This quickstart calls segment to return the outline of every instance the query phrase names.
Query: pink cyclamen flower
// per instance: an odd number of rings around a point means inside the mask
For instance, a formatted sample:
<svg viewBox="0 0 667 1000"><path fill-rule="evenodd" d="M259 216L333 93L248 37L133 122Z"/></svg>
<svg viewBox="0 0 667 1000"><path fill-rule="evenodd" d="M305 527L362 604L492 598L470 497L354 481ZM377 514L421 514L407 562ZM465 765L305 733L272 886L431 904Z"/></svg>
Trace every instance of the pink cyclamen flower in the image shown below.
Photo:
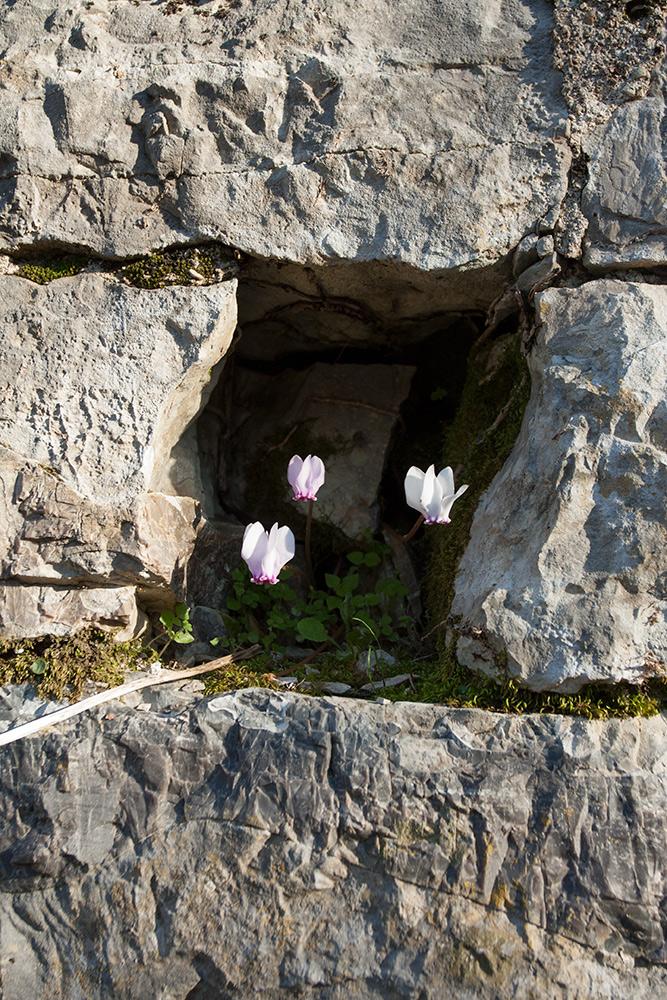
<svg viewBox="0 0 667 1000"><path fill-rule="evenodd" d="M296 454L291 459L288 466L287 475L288 480L294 491L294 500L316 500L316 493L325 481L325 469L323 461L319 457L309 455L303 460Z"/></svg>
<svg viewBox="0 0 667 1000"><path fill-rule="evenodd" d="M248 566L254 583L264 583L275 584L284 565L295 556L295 538L288 526L279 528L276 522L268 533L260 522L253 522L246 527L243 538L241 554Z"/></svg>
<svg viewBox="0 0 667 1000"><path fill-rule="evenodd" d="M454 493L454 477L451 467L446 467L436 477L434 464L425 473L416 467L411 467L405 478L405 494L408 505L422 514L427 524L438 523L450 523L449 513L454 502L469 488L466 484L462 486Z"/></svg>

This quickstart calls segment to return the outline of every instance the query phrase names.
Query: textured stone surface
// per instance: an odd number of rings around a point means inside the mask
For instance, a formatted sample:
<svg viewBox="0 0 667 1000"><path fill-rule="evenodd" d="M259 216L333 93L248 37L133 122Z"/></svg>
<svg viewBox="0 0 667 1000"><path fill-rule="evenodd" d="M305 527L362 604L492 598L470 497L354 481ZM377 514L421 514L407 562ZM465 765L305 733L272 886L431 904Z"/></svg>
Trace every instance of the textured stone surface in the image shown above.
<svg viewBox="0 0 667 1000"><path fill-rule="evenodd" d="M221 476L221 493L232 510L254 512L266 520L281 494L288 500L292 495L286 479L287 461L296 447L289 440L279 451L275 448L297 429L311 442L301 452L321 455L326 465L326 478L313 509L313 516L333 524L351 538L361 538L366 530L377 528L377 497L392 433L415 371L412 366L386 365L328 365L319 363L303 371L287 370L278 377L241 369L235 372L230 444ZM285 461L270 458L273 450Z"/></svg>
<svg viewBox="0 0 667 1000"><path fill-rule="evenodd" d="M114 620L125 627L127 593L136 591L142 606L160 611L176 597L196 604L221 598L223 585L239 555L242 530L238 525L204 519L194 499L155 493L143 494L127 505L103 505L91 503L42 467L0 447L0 581L14 597L4 599L1 614L3 635L22 635L82 626L81 607L99 610L99 622ZM56 618L44 607L42 589L57 612ZM35 620L35 608L44 609L44 620L40 623ZM118 595L124 594L120 619ZM24 586L26 594L22 596L14 585ZM106 609L99 601L108 596Z"/></svg>
<svg viewBox="0 0 667 1000"><path fill-rule="evenodd" d="M119 704L1 750L4 806L0 829L0 987L6 1000L104 1000L295 997L313 1000L377 998L606 1000L667 996L664 929L667 732L664 718L602 723L546 716L513 717L419 705L378 705L253 691L193 703L186 695L146 692L143 713ZM5 721L19 709L13 692L6 692L0 713Z"/></svg>
<svg viewBox="0 0 667 1000"><path fill-rule="evenodd" d="M0 349L0 443L49 468L82 496L95 502L119 505L151 489L172 492L169 475L171 451L204 404L211 368L225 355L236 325L235 280L203 287L172 287L153 291L131 287L100 273L85 273L41 286L13 275L0 278L0 322L3 332Z"/></svg>
<svg viewBox="0 0 667 1000"><path fill-rule="evenodd" d="M0 584L0 627L3 637L20 638L51 634L61 636L93 626L122 629L122 639L133 638L138 626L138 612L134 587L93 587L76 589L68 587L30 586L24 583Z"/></svg>
<svg viewBox="0 0 667 1000"><path fill-rule="evenodd" d="M565 109L550 59L551 5L544 0L476 0L466 5L419 0L406 5L370 0L352 5L336 0L316 8L292 1L205 5L209 17L188 5L168 16L165 4L78 2L49 11L37 0L2 10L3 60L2 116L8 124L2 149L1 225L6 247L46 240L82 245L115 257L145 252L161 243L212 237L264 256L297 261L395 259L429 269L485 265L505 255L540 218L554 219L565 191L569 152L564 136Z"/></svg>
<svg viewBox="0 0 667 1000"><path fill-rule="evenodd" d="M614 113L609 122L592 134L585 145L589 158L589 180L583 194L583 209L589 220L584 260L589 269L608 270L621 266L648 267L667 264L667 170L665 166L665 127L667 83L667 67L664 62L654 73L648 94L622 104Z"/></svg>
<svg viewBox="0 0 667 1000"><path fill-rule="evenodd" d="M453 614L460 616L459 656L465 663L496 674L496 654L506 649L508 672L530 688L574 691L587 681L639 681L655 672L664 673L667 656L667 515L667 294L662 286L602 279L575 289L552 289L538 296L539 333L529 361L533 379L532 395L514 451L492 484L476 513L470 542L457 576Z"/></svg>

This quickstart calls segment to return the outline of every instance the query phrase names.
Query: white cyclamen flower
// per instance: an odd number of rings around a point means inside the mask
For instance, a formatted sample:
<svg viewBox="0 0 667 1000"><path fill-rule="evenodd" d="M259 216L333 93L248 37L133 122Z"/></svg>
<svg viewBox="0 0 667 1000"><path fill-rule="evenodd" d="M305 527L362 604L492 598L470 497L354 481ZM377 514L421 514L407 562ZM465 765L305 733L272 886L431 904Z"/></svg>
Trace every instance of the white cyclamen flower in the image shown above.
<svg viewBox="0 0 667 1000"><path fill-rule="evenodd" d="M315 500L317 491L323 484L325 480L325 469L323 461L319 457L309 455L303 460L296 454L291 459L288 466L287 475L288 480L294 492L293 500Z"/></svg>
<svg viewBox="0 0 667 1000"><path fill-rule="evenodd" d="M404 484L407 504L422 514L427 524L438 523L450 523L449 513L454 502L468 489L467 485L460 486L458 491L454 492L454 477L451 467L446 467L436 477L434 464L425 473L416 467L411 467L406 475Z"/></svg>
<svg viewBox="0 0 667 1000"><path fill-rule="evenodd" d="M295 538L289 527L279 527L276 522L268 533L260 522L253 522L246 527L243 538L241 555L249 567L253 582L275 584L284 565L295 556Z"/></svg>

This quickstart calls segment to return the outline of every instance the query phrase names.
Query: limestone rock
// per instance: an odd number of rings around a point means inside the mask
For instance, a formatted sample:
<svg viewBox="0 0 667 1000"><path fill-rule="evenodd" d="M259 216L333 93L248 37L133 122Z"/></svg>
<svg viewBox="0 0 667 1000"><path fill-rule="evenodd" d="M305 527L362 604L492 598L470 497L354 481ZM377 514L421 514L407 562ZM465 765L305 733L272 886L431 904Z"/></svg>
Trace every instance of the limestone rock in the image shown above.
<svg viewBox="0 0 667 1000"><path fill-rule="evenodd" d="M183 436L207 401L211 372L228 349L236 324L235 281L200 287L173 287L150 291L123 285L111 276L90 272L41 286L15 276L1 277L0 406L0 479L3 486L0 526L0 580L30 584L24 599L6 597L1 619L5 635L40 634L52 623L55 631L92 624L113 621L131 628L126 604L136 587L144 605L162 607L187 593L187 567L196 545L202 490L196 441L187 454L189 475L184 477ZM186 492L189 483L191 496L167 495Z"/></svg>
<svg viewBox="0 0 667 1000"><path fill-rule="evenodd" d="M664 128L667 88L667 61L655 73L650 92L639 99L628 101L619 107L605 126L599 128L585 144L589 158L589 181L584 191L582 208L589 220L584 257L585 266L597 272L625 267L653 267L667 264L667 176Z"/></svg>
<svg viewBox="0 0 667 1000"><path fill-rule="evenodd" d="M63 636L90 627L122 629L122 640L133 638L138 629L138 612L134 587L104 587L82 588L43 586L30 586L23 583L6 584L0 582L0 630L4 638L21 638L48 635Z"/></svg>
<svg viewBox="0 0 667 1000"><path fill-rule="evenodd" d="M176 286L155 290L135 289L101 273L86 273L40 286L19 277L6 276L1 279L0 316L3 334L0 344L0 443L56 472L62 481L92 502L120 505L151 489L172 492L169 467L172 450L205 403L211 368L223 357L230 343L236 324L235 280L203 287Z"/></svg>
<svg viewBox="0 0 667 1000"><path fill-rule="evenodd" d="M665 899L667 728L664 717L600 723L553 716L513 717L415 704L383 705L254 690L194 702L183 693L154 689L133 697L141 712L118 703L2 749L3 813L0 822L0 988L5 1000L111 1000L211 998L338 1000L431 998L607 1000L611 997L667 997ZM20 701L8 690L0 708L1 726L20 713Z"/></svg>
<svg viewBox="0 0 667 1000"><path fill-rule="evenodd" d="M459 619L458 656L464 664L498 674L498 653L506 653L509 674L535 690L577 691L586 681L637 681L667 669L667 591L667 403L667 294L662 286L602 279L575 289L551 289L538 296L539 334L529 360L534 386L515 449L478 507L468 548L460 565L452 611Z"/></svg>
<svg viewBox="0 0 667 1000"><path fill-rule="evenodd" d="M172 15L165 4L76 1L46 14L39 0L2 10L3 64L2 118L8 125L1 150L0 226L7 248L43 241L84 246L114 258L143 253L161 244L214 238L261 256L294 261L397 260L428 270L484 267L504 257L540 219L553 223L565 191L569 151L562 132L566 113L550 56L553 10L545 0L473 0L470 4L365 0L354 4L333 0L317 9L284 1L182 7Z"/></svg>
<svg viewBox="0 0 667 1000"><path fill-rule="evenodd" d="M332 523L351 538L361 538L367 529L375 530L377 523L376 501L388 448L401 405L407 397L415 368L403 365L331 365L318 363L303 371L284 371L279 377L242 369L235 371L231 444L224 469L223 494L232 509L258 512L252 517L271 518L278 498L292 499L286 479L287 462L295 450L293 430L301 430L312 443L301 449L305 453L320 454L326 465L326 481L314 503L313 517Z"/></svg>

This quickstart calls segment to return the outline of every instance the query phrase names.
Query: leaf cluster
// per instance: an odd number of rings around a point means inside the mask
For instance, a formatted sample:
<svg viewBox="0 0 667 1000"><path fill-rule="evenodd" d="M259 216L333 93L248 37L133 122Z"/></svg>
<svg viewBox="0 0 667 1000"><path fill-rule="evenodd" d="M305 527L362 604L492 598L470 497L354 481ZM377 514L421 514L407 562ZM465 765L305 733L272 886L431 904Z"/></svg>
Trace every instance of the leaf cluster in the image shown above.
<svg viewBox="0 0 667 1000"><path fill-rule="evenodd" d="M292 570L284 569L277 584L270 587L253 584L243 570L237 569L232 572L233 587L227 601L227 613L225 620L229 634L220 644L236 648L251 643L261 643L268 652L284 653L287 645L294 643L345 645L354 650L366 649L369 644L369 635L390 644L398 643L405 635L411 619L407 616L399 616L395 624L393 614L396 601L407 594L407 588L394 577L382 576L368 584L368 572L380 568L389 548L377 542L371 542L368 551L354 551L347 555L349 566L345 575L325 574L326 589L310 588L305 597L299 596L292 585Z"/></svg>

